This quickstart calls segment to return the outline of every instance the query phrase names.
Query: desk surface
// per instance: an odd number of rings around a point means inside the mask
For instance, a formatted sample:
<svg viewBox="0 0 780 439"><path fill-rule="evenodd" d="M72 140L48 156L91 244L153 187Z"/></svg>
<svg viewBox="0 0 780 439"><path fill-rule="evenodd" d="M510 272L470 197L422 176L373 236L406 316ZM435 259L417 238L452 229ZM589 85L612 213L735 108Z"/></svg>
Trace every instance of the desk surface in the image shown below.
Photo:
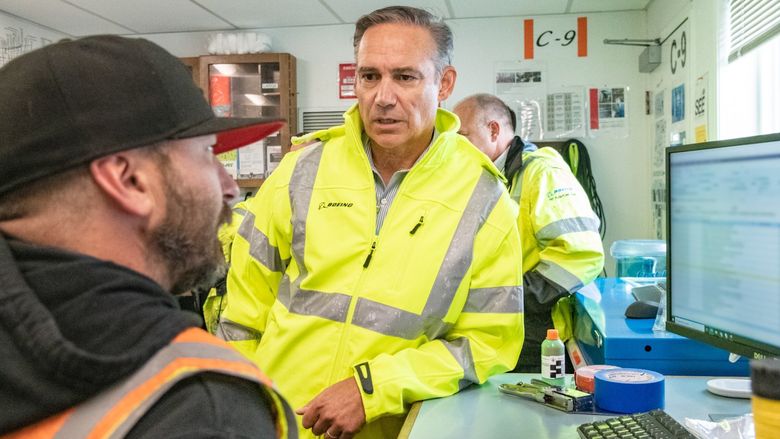
<svg viewBox="0 0 780 439"><path fill-rule="evenodd" d="M497 386L504 383L514 383L520 380L527 382L538 374L504 374L492 377L483 386L472 386L451 397L423 401L411 428L409 439L462 438L533 438L537 439L558 438L579 438L575 428L582 423L597 421L608 418L604 416L568 414L526 399L500 393ZM667 376L665 384L665 411L683 424L685 417L709 420L708 414L742 415L750 411L750 400L726 398L711 394L706 389L706 381L712 377L689 377Z"/></svg>

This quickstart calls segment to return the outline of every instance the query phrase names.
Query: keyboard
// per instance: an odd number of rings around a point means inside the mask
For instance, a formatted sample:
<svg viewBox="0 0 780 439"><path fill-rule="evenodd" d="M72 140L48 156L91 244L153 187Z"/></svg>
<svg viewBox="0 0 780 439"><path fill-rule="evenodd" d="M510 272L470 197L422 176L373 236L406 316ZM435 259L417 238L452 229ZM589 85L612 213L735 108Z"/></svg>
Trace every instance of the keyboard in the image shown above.
<svg viewBox="0 0 780 439"><path fill-rule="evenodd" d="M662 410L654 410L649 412L635 415L627 415L610 418L597 422L581 424L577 429L579 436L583 439L670 439L697 439L681 424Z"/></svg>

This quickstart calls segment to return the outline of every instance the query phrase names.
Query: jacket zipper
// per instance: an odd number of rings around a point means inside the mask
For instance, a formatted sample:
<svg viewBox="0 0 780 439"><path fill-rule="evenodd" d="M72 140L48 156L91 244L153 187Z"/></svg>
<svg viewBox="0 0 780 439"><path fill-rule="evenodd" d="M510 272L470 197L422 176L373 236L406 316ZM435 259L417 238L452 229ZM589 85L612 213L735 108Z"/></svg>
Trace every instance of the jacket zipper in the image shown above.
<svg viewBox="0 0 780 439"><path fill-rule="evenodd" d="M376 232L376 223L374 223L374 236L370 250L363 265L364 270L359 279L351 299L346 319L344 323L345 327L340 337L339 343L331 370L329 381L329 385L335 384L335 376L338 369L337 365L341 364L344 353L345 347L352 324L351 323L359 296L357 293L364 281L365 276L376 248L379 237L379 233ZM413 168L406 176L402 182L395 197L402 194L402 190L414 170ZM410 233L414 234L422 225L424 219L422 215L421 217ZM368 172L373 176L373 172L366 158L365 164L368 166ZM386 218L392 213L393 206L391 205L390 209ZM363 139L356 139L360 145ZM428 159L429 155L422 160Z"/></svg>
<svg viewBox="0 0 780 439"><path fill-rule="evenodd" d="M417 231L423 224L424 218L424 216L421 216L417 224L411 229L409 233L410 235L414 235Z"/></svg>
<svg viewBox="0 0 780 439"><path fill-rule="evenodd" d="M368 267L370 263L374 252L376 248L376 236L373 241L369 252L364 262L363 267L364 269L368 268Z"/></svg>

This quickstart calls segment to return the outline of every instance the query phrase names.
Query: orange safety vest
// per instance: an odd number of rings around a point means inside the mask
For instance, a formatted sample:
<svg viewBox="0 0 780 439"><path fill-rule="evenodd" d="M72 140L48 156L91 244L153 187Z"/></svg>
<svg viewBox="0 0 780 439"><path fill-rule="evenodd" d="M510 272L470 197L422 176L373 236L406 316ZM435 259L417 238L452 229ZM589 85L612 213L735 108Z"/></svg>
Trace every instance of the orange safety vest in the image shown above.
<svg viewBox="0 0 780 439"><path fill-rule="evenodd" d="M274 404L272 408L278 438L287 439L297 438L297 427L295 417L289 405L274 388L270 380L249 360L220 340L197 328L190 328L181 333L168 345L159 351L138 371L105 391L73 408L11 433L0 436L0 439L57 439L64 438L113 439L123 438L146 412L171 388L178 382L193 375L204 372L215 372L241 378L261 384Z"/></svg>

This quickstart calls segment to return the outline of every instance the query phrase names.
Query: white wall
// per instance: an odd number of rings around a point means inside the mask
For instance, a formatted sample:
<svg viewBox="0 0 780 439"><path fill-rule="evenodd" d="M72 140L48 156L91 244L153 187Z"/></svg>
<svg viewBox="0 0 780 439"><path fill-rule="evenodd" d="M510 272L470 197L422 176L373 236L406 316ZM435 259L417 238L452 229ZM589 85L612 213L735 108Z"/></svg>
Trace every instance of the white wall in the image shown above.
<svg viewBox="0 0 780 439"><path fill-rule="evenodd" d="M661 65L647 76L647 87L654 95L664 93L664 108L663 115L651 114L647 119L648 140L649 146L647 159L651 172L651 188L659 189L657 201L651 203L651 214L653 218L652 238L665 238L665 171L663 157L664 149L671 144L673 133L685 132L685 139L682 143L697 143L696 128L706 123L706 138L697 140L713 140L718 138L717 106L719 17L722 1L704 0L654 0L647 9L648 38L659 38L666 41L662 44ZM671 90L681 84L685 84L685 118L674 124L671 115ZM700 97L697 87L699 77L707 86L706 118L696 119L694 115L695 100ZM685 57L680 56L673 48L680 49L683 31L686 35ZM665 137L655 130L658 123L666 127ZM674 63L676 68L674 74L671 67Z"/></svg>
<svg viewBox="0 0 780 439"><path fill-rule="evenodd" d="M617 87L628 86L628 92L626 104L629 124L628 137L622 138L607 136L581 139L588 149L599 195L604 205L607 227L604 243L607 259L606 266L609 274L614 274L614 263L608 253L613 240L631 238L649 238L650 228L649 193L649 171L646 165L647 135L644 112L644 79L638 70L639 47L604 45L603 39L645 38L645 14L641 12L588 14L588 57L577 58L572 50L535 50L535 61L545 64L549 82L553 86ZM472 93L493 91L494 63L502 61L520 60L522 56L522 19L533 18L535 29L571 29L578 15L552 16L459 20L450 21L455 37L455 65L459 72L458 81L453 95L448 104L453 105L460 99Z"/></svg>
<svg viewBox="0 0 780 439"><path fill-rule="evenodd" d="M647 160L649 144L644 112L644 94L646 79L638 71L638 57L642 48L602 44L603 39L646 38L646 17L644 12L588 13L588 57L578 58L573 50L536 49L534 63L545 65L549 84L573 86L629 86L627 105L629 120L628 137L583 138L592 159L592 166L607 218L607 233L604 244L607 251L613 240L631 238L649 238L651 233L649 187L650 176ZM576 28L576 15L547 16L449 20L455 39L454 65L459 72L455 91L444 107L450 108L460 99L474 92L494 92L493 81L496 63L522 60L523 19L534 18L536 29L561 29ZM355 100L339 100L337 92L338 64L353 61L352 41L353 25L285 28L258 30L272 36L274 51L293 53L298 61L298 106L302 108L345 108ZM179 56L192 56L206 53L208 33L145 35ZM608 270L612 274L614 265L609 257Z"/></svg>

